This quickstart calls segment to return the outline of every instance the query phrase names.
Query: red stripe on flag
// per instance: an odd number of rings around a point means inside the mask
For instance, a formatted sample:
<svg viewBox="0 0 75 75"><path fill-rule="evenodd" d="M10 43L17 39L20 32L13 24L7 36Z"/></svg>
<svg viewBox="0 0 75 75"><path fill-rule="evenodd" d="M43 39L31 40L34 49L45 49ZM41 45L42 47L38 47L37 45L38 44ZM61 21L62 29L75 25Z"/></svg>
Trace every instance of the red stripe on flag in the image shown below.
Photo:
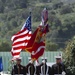
<svg viewBox="0 0 75 75"><path fill-rule="evenodd" d="M23 43L23 42L28 43L29 40L23 40L25 41L20 41L12 44L12 46L13 46Z"/></svg>
<svg viewBox="0 0 75 75"><path fill-rule="evenodd" d="M15 37L14 39L16 40L13 40L12 48L13 48L13 50L18 50L18 49L21 49L22 50L22 49L25 49L26 46L27 46L28 42L30 40L32 34L29 34L29 32L27 34L24 34L24 35L20 36L20 38L19 38L19 36L18 37L14 36ZM27 39L24 40L18 40L18 41L16 41L17 39L23 38L24 39L25 37L28 37ZM23 45L20 45L20 44L23 44ZM19 54L19 53L16 53L16 54ZM12 52L14 54L13 51ZM14 47L14 46L16 46ZM18 34L17 34L18 35ZM24 37L23 37L24 36ZM16 38L16 39L15 38ZM29 38L29 39L28 38ZM15 42L16 41L16 42ZM18 45L19 45L19 46Z"/></svg>

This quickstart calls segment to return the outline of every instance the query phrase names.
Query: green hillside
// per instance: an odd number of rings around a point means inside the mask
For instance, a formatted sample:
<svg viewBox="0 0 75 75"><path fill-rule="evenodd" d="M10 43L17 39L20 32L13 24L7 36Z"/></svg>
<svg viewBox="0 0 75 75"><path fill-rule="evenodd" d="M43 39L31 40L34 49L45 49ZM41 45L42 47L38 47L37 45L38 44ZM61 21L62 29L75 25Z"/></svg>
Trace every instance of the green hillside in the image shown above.
<svg viewBox="0 0 75 75"><path fill-rule="evenodd" d="M32 29L33 31L37 28L41 21L41 13L44 7L47 7L49 14L49 27L50 31L47 35L46 44L46 50L61 50L65 47L66 41L67 41L72 38L75 34L75 5L74 0L67 0L67 2L64 1L66 0L63 0L61 3L61 0L35 0L37 1L33 0L32 1L30 0L0 0L0 51L10 51L11 49L11 47L12 43L10 39L11 39L12 35L19 31L23 25L25 21L28 16L30 11L32 11Z"/></svg>

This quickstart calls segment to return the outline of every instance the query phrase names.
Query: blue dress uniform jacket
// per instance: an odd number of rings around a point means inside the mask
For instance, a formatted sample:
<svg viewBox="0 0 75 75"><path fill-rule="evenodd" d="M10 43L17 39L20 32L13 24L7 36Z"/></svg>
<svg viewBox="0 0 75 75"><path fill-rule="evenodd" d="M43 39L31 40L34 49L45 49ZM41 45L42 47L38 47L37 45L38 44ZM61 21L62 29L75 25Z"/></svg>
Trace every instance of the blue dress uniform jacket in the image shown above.
<svg viewBox="0 0 75 75"><path fill-rule="evenodd" d="M51 68L50 66L47 66L47 64L44 64L41 68L41 73L44 75L52 75Z"/></svg>
<svg viewBox="0 0 75 75"><path fill-rule="evenodd" d="M61 64L54 64L52 67L52 75L57 74L62 74L63 70L64 71L66 72L65 67L65 65L60 63Z"/></svg>
<svg viewBox="0 0 75 75"><path fill-rule="evenodd" d="M13 67L11 75L26 75L26 70L24 66L20 65L14 65L14 67Z"/></svg>
<svg viewBox="0 0 75 75"><path fill-rule="evenodd" d="M43 66L43 63L39 64L41 65L36 66L35 73L36 75L40 75L41 71L41 66Z"/></svg>
<svg viewBox="0 0 75 75"><path fill-rule="evenodd" d="M29 63L26 67L27 73L30 75L34 75L35 71L35 67L33 63Z"/></svg>

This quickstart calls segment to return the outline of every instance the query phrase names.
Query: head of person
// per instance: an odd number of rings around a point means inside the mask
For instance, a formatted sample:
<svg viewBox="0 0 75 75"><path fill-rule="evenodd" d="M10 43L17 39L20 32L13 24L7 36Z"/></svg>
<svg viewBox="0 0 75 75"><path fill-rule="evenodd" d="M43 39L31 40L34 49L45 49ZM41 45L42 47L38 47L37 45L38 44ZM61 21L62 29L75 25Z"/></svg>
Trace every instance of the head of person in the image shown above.
<svg viewBox="0 0 75 75"><path fill-rule="evenodd" d="M47 60L46 56L45 58L42 58L42 63L45 64L46 64Z"/></svg>
<svg viewBox="0 0 75 75"><path fill-rule="evenodd" d="M28 57L28 61L32 60L31 59L31 57Z"/></svg>
<svg viewBox="0 0 75 75"><path fill-rule="evenodd" d="M21 64L21 58L16 58L16 63L17 65Z"/></svg>
<svg viewBox="0 0 75 75"><path fill-rule="evenodd" d="M61 56L57 56L55 57L56 59L56 63L59 64L61 63Z"/></svg>
<svg viewBox="0 0 75 75"><path fill-rule="evenodd" d="M31 58L31 57L27 58L29 59L29 63L31 63L32 65L33 61Z"/></svg>

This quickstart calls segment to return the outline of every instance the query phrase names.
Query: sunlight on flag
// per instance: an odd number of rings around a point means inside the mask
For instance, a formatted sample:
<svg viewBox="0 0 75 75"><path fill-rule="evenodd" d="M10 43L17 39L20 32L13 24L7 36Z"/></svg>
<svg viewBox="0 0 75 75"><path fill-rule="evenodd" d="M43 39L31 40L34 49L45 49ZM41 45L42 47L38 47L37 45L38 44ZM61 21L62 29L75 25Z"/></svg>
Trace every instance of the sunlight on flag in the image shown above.
<svg viewBox="0 0 75 75"><path fill-rule="evenodd" d="M27 19L22 28L19 32L13 35L11 39L13 43L12 46L12 50L11 51L13 58L16 58L20 56L20 53L23 48L24 50L27 45L30 39L32 34L31 27L31 14Z"/></svg>

